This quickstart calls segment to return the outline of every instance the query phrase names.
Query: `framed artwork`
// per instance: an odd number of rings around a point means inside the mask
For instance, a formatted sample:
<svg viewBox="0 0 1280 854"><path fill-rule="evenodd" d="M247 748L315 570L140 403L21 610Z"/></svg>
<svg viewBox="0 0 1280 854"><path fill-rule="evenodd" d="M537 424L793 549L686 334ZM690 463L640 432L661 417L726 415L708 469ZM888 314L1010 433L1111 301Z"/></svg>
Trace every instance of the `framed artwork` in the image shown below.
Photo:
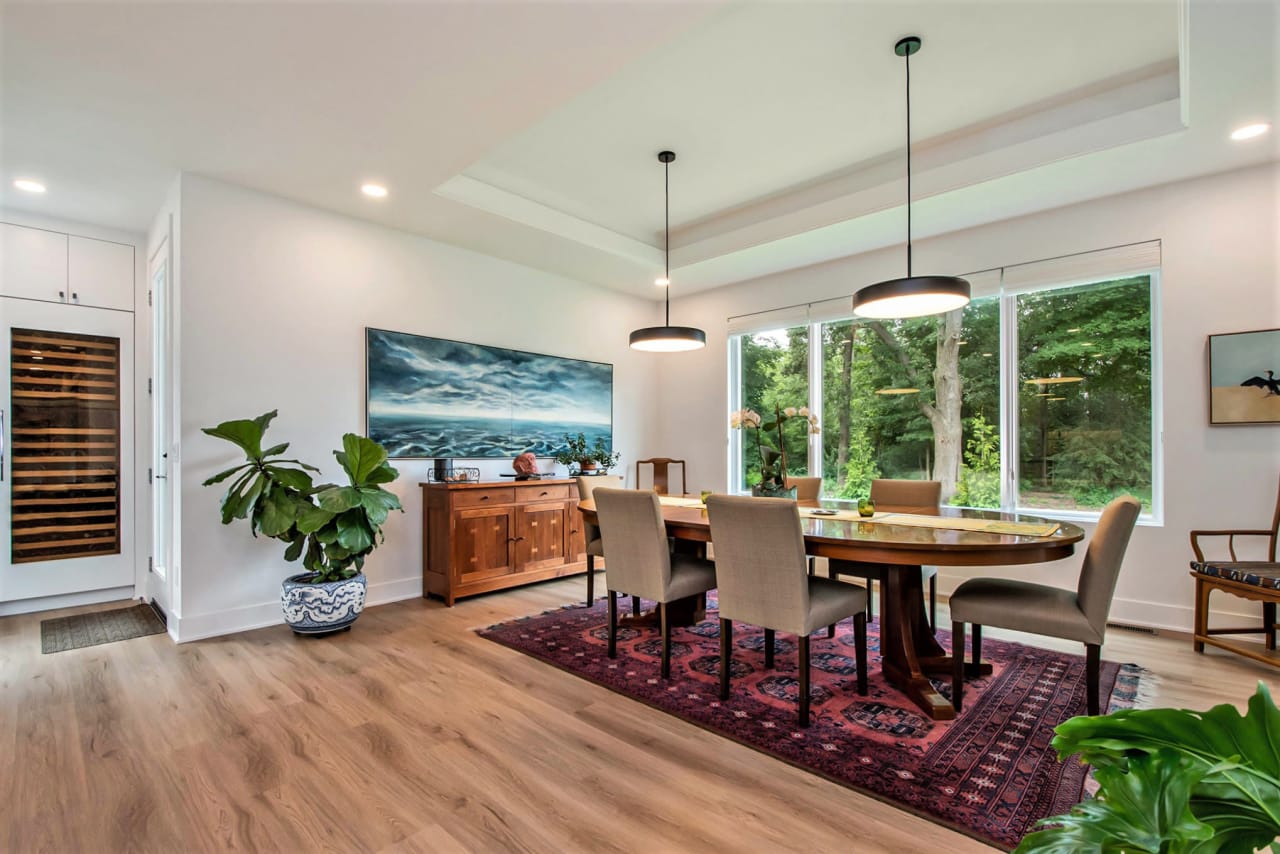
<svg viewBox="0 0 1280 854"><path fill-rule="evenodd" d="M369 328L366 332L366 435L383 445L393 458L512 458L529 450L539 457L552 457L564 444L564 434L584 433L590 446L600 437L611 450L613 365Z"/></svg>
<svg viewBox="0 0 1280 854"><path fill-rule="evenodd" d="M1241 424L1280 423L1280 329L1269 329L1209 336L1210 424Z"/></svg>

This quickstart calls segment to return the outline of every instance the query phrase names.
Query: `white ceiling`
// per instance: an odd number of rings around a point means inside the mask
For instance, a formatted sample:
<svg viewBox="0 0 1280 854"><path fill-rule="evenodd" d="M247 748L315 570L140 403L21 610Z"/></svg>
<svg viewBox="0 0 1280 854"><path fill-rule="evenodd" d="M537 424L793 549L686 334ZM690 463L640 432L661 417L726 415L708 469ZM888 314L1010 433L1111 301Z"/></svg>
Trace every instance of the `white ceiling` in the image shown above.
<svg viewBox="0 0 1280 854"><path fill-rule="evenodd" d="M937 233L1112 193L1277 158L1277 134L1244 145L1227 141L1229 129L1248 120L1277 121L1278 0L1061 0L808 3L536 3L514 2L383 4L0 4L0 205L133 230L145 230L177 171L197 172L647 297L661 296L651 281L661 266L662 174L655 152L672 147L673 296L902 241L903 62L891 52L897 37L916 32L925 47L912 61L916 234ZM49 184L44 197L22 195L10 186L20 174ZM370 178L388 184L391 197L372 202L357 191Z"/></svg>

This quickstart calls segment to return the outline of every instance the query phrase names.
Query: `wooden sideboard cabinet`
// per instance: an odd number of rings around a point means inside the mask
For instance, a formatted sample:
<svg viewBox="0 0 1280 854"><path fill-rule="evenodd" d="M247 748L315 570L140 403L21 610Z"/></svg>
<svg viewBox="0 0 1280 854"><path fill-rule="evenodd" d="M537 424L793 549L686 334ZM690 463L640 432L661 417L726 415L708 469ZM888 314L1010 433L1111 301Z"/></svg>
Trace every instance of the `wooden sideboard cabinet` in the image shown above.
<svg viewBox="0 0 1280 854"><path fill-rule="evenodd" d="M451 607L458 598L586 571L584 525L578 506L576 483L568 479L534 481L459 483L423 483L423 570L424 596L437 595Z"/></svg>

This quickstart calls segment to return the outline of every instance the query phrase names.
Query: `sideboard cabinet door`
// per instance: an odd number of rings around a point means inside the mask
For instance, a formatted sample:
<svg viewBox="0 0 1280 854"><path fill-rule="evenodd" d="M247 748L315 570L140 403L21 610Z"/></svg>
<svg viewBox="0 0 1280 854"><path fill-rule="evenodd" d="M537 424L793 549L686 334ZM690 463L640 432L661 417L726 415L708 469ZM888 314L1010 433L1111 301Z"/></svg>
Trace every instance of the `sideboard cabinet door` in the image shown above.
<svg viewBox="0 0 1280 854"><path fill-rule="evenodd" d="M453 566L459 583L466 584L512 573L514 569L512 547L515 542L513 511L510 507L482 508L456 510L453 534L454 540Z"/></svg>
<svg viewBox="0 0 1280 854"><path fill-rule="evenodd" d="M130 311L134 309L134 246L72 235L68 239L68 301L74 304Z"/></svg>

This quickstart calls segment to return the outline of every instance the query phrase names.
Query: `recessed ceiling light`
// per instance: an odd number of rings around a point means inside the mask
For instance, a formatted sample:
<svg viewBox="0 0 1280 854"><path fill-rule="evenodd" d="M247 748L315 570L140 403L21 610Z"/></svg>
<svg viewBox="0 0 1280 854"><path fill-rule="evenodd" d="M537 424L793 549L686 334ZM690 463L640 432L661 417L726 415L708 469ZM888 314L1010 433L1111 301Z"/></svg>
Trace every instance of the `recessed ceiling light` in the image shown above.
<svg viewBox="0 0 1280 854"><path fill-rule="evenodd" d="M14 187L25 192L41 194L46 192L46 186L38 181L22 178L13 181Z"/></svg>
<svg viewBox="0 0 1280 854"><path fill-rule="evenodd" d="M1257 137L1266 133L1270 128L1270 124L1266 123L1254 123L1239 127L1230 134L1231 139L1237 141L1241 141Z"/></svg>
<svg viewBox="0 0 1280 854"><path fill-rule="evenodd" d="M382 185L374 183L366 183L362 185L361 190L365 195L376 198L382 198L388 196L388 191L386 187Z"/></svg>
<svg viewBox="0 0 1280 854"><path fill-rule="evenodd" d="M660 286L664 287L670 285L670 278L662 276L655 279L654 283L656 286Z"/></svg>

